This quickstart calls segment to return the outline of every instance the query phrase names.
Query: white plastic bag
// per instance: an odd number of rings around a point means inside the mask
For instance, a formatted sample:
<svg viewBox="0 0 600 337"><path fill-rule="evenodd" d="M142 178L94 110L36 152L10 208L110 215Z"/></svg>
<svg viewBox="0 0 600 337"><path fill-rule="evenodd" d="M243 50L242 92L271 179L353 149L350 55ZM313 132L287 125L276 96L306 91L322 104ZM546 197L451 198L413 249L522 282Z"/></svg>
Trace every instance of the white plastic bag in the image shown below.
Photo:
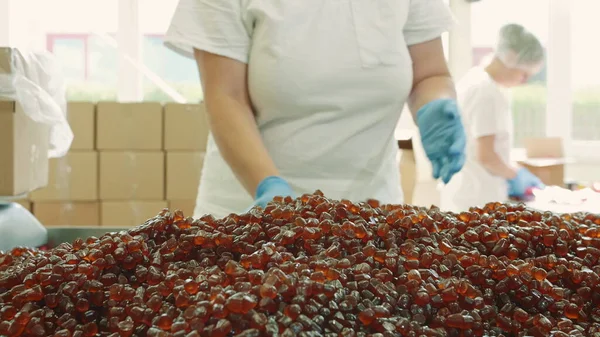
<svg viewBox="0 0 600 337"><path fill-rule="evenodd" d="M34 121L50 125L50 144L48 156L52 158L62 157L68 152L74 136L67 119L66 87L64 78L60 69L52 54L45 52L23 53L16 49L11 49L11 70L9 74L0 74L0 98L17 101L22 107L24 112Z"/></svg>
<svg viewBox="0 0 600 337"><path fill-rule="evenodd" d="M45 245L48 240L48 235L47 230L32 214L17 203L4 203L0 200L0 251L8 251L16 247L25 247L36 248Z"/></svg>

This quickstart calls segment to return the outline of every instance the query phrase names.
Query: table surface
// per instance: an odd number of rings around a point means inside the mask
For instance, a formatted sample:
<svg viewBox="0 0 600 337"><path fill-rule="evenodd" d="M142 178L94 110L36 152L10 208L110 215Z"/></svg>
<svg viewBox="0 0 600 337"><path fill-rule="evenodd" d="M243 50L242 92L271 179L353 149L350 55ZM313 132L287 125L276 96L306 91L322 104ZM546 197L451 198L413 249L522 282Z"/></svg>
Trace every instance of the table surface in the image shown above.
<svg viewBox="0 0 600 337"><path fill-rule="evenodd" d="M0 194L0 204L5 204L27 199L27 193L25 193L15 196L1 196Z"/></svg>
<svg viewBox="0 0 600 337"><path fill-rule="evenodd" d="M86 239L92 236L99 237L111 232L118 232L124 230L128 230L128 228L97 227L47 227L48 237L48 244L52 247L65 242L71 243L79 238Z"/></svg>
<svg viewBox="0 0 600 337"><path fill-rule="evenodd" d="M571 205L567 204L562 204L543 202L533 201L524 203L529 207L539 210L544 211L549 211L557 213L575 213L579 212L600 213L600 204L589 202L584 202L580 204Z"/></svg>
<svg viewBox="0 0 600 337"><path fill-rule="evenodd" d="M71 243L72 242L79 238L85 239L92 236L99 237L111 232L117 232L130 229L131 228L113 227L88 227L51 227L47 228L48 234L48 244L52 247L65 242ZM525 205L534 209L545 211L551 211L557 213L572 213L581 212L600 213L600 203L596 202L585 202L575 205L560 204L547 202L542 202L533 200L535 201L525 202Z"/></svg>

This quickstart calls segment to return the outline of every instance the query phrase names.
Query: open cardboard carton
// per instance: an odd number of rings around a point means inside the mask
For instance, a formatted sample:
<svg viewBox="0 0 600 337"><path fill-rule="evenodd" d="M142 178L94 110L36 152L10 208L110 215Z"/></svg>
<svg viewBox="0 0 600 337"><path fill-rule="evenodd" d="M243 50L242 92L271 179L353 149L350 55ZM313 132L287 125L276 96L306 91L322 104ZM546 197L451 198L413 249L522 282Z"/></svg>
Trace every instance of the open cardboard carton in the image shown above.
<svg viewBox="0 0 600 337"><path fill-rule="evenodd" d="M45 186L48 182L48 170L49 126L32 120L26 114L19 103L6 97L0 97L0 197L19 196ZM16 57L13 53L19 53L15 49L0 47L0 85L5 85L14 70L11 65L11 58Z"/></svg>
<svg viewBox="0 0 600 337"><path fill-rule="evenodd" d="M545 137L543 138L531 138L526 140L524 149L514 153L513 159L520 165L528 169L542 180L543 183L549 186L556 186L565 187L565 165L573 162L572 159L565 157L563 142L561 138L555 137Z"/></svg>
<svg viewBox="0 0 600 337"><path fill-rule="evenodd" d="M21 109L19 104L13 101L0 101L0 196L16 196L24 194L47 185L48 181L48 161L49 129L47 125L35 122L27 117Z"/></svg>

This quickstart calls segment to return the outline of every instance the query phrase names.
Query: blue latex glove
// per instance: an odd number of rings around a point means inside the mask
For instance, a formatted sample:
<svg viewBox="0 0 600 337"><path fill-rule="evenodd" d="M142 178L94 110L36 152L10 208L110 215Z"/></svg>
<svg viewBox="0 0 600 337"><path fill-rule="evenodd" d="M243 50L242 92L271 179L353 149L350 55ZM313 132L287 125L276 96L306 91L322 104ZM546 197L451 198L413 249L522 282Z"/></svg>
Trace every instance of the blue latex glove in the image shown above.
<svg viewBox="0 0 600 337"><path fill-rule="evenodd" d="M296 195L288 183L283 178L276 176L270 176L261 181L257 187L255 198L254 206L259 206L265 208L267 203L273 200L274 197L279 196L285 197L290 196L294 198L296 197Z"/></svg>
<svg viewBox="0 0 600 337"><path fill-rule="evenodd" d="M433 171L433 177L437 179L441 178L444 183L448 183L453 175L459 172L462 168L465 162L465 158L466 136L456 101L452 99L439 99L430 102L420 108L417 114L417 124L421 135L421 139L425 153L431 162Z"/></svg>
<svg viewBox="0 0 600 337"><path fill-rule="evenodd" d="M509 196L512 197L523 197L526 193L529 188L544 188L545 186L538 177L533 174L525 168L520 168L517 172L516 177L508 180Z"/></svg>

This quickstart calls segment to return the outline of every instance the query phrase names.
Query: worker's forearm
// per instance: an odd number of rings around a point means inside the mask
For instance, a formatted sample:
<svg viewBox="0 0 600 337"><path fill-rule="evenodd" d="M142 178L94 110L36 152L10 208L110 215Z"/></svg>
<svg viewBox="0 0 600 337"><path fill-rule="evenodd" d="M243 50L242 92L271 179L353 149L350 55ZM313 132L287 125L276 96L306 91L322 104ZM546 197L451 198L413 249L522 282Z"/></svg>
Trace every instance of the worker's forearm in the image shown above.
<svg viewBox="0 0 600 337"><path fill-rule="evenodd" d="M246 190L253 196L259 183L266 177L279 174L275 165L268 153L263 143L252 112L247 104L226 95L215 95L206 101L209 124L216 143L223 157Z"/></svg>
<svg viewBox="0 0 600 337"><path fill-rule="evenodd" d="M424 105L436 99L456 98L456 94L454 84L449 74L445 75L434 76L426 78L415 84L409 96L408 105L414 119L416 120L416 115L419 109Z"/></svg>
<svg viewBox="0 0 600 337"><path fill-rule="evenodd" d="M479 156L478 160L483 167L491 174L495 176L501 177L505 179L513 179L516 175L516 169L505 163L494 151L483 156Z"/></svg>

